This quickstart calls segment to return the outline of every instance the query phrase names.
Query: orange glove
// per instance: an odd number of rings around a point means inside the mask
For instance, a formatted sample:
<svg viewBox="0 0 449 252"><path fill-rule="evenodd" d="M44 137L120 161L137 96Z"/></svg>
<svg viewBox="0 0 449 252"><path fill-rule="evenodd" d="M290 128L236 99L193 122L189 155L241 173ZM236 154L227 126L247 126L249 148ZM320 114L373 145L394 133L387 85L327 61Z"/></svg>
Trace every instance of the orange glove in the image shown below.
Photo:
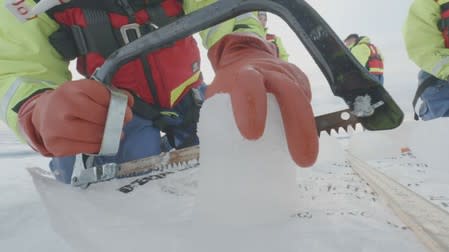
<svg viewBox="0 0 449 252"><path fill-rule="evenodd" d="M230 34L223 38L209 50L208 55L216 74L214 81L207 89L206 95L207 99L215 94L224 92L230 94L235 119L240 132L245 138L253 140L262 136L264 131L267 111L267 93L272 93L278 101L283 120L289 151L294 161L301 167L311 166L316 160L318 149L318 139L313 112L310 104L311 96L310 86L307 78L303 72L294 65L283 61L276 57L276 50L272 44L252 35L244 34Z"/></svg>
<svg viewBox="0 0 449 252"><path fill-rule="evenodd" d="M98 153L100 149L105 125L110 98L110 92L105 86L98 82L91 80L80 80L78 81L70 81L60 86L54 90L44 92L34 96L27 100L21 107L18 114L20 129L31 147L45 156L63 156L74 155L80 153ZM133 104L133 97L128 93L128 105L125 116L125 123L130 121L132 117L132 113L131 108Z"/></svg>

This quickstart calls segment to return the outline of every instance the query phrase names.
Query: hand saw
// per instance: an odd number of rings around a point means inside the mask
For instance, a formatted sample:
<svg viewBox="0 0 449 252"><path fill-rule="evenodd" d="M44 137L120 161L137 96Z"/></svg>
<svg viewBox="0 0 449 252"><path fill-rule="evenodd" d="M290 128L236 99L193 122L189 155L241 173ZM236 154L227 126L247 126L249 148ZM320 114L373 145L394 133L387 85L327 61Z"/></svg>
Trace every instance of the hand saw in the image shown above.
<svg viewBox="0 0 449 252"><path fill-rule="evenodd" d="M143 175L163 175L192 168L199 165L199 154L200 156L199 145L172 151L149 157L120 164L112 163L108 163L100 166L96 166L82 170L79 176L72 178L72 185L78 187L86 188L91 184L110 180L116 178L122 178ZM346 131L351 127L355 129L357 123L359 123L354 115L351 114L349 109L333 112L315 117L318 135L322 130L330 134L333 129L338 133L341 128Z"/></svg>

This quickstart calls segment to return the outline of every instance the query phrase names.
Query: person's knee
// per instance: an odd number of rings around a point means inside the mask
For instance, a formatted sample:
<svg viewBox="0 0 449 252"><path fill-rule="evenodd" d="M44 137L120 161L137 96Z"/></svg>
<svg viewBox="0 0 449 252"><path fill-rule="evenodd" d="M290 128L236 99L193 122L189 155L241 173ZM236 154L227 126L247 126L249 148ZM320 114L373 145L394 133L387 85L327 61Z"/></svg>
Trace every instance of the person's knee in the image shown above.
<svg viewBox="0 0 449 252"><path fill-rule="evenodd" d="M430 120L442 117L449 117L449 85L441 83L429 87L425 90L421 96L423 103L420 107L419 116L424 120Z"/></svg>
<svg viewBox="0 0 449 252"><path fill-rule="evenodd" d="M53 174L56 179L61 182L68 184L70 184L73 171L74 167L75 159L74 155L69 157L58 157L52 158L52 159L49 164L49 167Z"/></svg>

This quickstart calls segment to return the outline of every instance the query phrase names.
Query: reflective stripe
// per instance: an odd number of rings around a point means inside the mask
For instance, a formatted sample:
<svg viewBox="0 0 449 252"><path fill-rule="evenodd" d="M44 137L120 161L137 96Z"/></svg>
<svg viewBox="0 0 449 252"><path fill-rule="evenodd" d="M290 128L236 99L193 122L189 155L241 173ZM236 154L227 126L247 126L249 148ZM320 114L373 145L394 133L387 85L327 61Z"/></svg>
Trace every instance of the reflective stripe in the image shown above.
<svg viewBox="0 0 449 252"><path fill-rule="evenodd" d="M244 19L252 18L258 21L258 19L255 13L253 12L249 12L251 13L246 13L238 16L234 19L237 21L242 21Z"/></svg>
<svg viewBox="0 0 449 252"><path fill-rule="evenodd" d="M438 76L439 71L440 72L443 67L449 63L449 57L446 57L444 58L436 64L434 68L432 70L432 75L437 76Z"/></svg>
<svg viewBox="0 0 449 252"><path fill-rule="evenodd" d="M8 124L7 117L8 108L11 101L19 86L24 82L22 78L17 78L9 88L3 97L0 106L0 115L3 121Z"/></svg>
<svg viewBox="0 0 449 252"><path fill-rule="evenodd" d="M188 79L185 81L179 86L171 91L170 98L170 105L173 106L174 104L185 90L187 88L191 85L195 83L199 78L201 73L202 72L198 71Z"/></svg>
<svg viewBox="0 0 449 252"><path fill-rule="evenodd" d="M212 36L216 33L219 28L220 24L219 24L217 25L216 25L210 28L207 32L206 38L205 39L205 43L206 47L209 47L210 43L209 41Z"/></svg>
<svg viewBox="0 0 449 252"><path fill-rule="evenodd" d="M10 108L10 103L15 94L17 90L22 84L26 82L39 83L47 85L47 86L56 87L56 84L47 81L28 78L26 78L18 77L11 85L3 97L0 106L0 116L3 121L8 124L7 118L8 110L9 106Z"/></svg>
<svg viewBox="0 0 449 252"><path fill-rule="evenodd" d="M383 74L383 69L381 68L370 68L369 72L372 74Z"/></svg>
<svg viewBox="0 0 449 252"><path fill-rule="evenodd" d="M164 116L173 117L179 117L179 114L175 112L169 111L161 111L160 114Z"/></svg>

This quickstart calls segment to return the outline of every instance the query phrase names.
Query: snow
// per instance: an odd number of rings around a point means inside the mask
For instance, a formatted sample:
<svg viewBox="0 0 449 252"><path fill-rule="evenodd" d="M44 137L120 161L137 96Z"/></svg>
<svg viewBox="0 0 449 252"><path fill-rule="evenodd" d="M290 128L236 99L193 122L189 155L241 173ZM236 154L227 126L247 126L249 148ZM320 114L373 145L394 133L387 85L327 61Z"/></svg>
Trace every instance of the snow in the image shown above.
<svg viewBox="0 0 449 252"><path fill-rule="evenodd" d="M351 152L366 160L390 177L442 208L449 211L449 169L446 168L449 161L449 157L447 153L449 146L446 136L447 129L449 126L449 121L446 117L429 121L409 121L405 122L397 129L389 131L379 132L367 132L353 136L350 143L354 145L351 149ZM402 149L402 154L396 154Z"/></svg>
<svg viewBox="0 0 449 252"><path fill-rule="evenodd" d="M126 194L116 190L136 178L122 179L94 185L84 190L60 184L41 170L33 170L28 174L24 168L36 166L46 169L48 160L32 153L26 146L18 143L4 125L0 129L1 144L0 160L3 173L0 179L1 198L0 209L0 247L13 251L135 251L146 249L154 251L304 251L426 251L424 247L410 230L389 209L381 198L352 170L345 157L346 150L359 155L383 172L442 208L449 211L449 173L447 169L430 166L428 160L416 158L415 154L426 158L435 149L427 148L436 142L420 141L423 133L417 123L409 122L397 130L381 132L358 132L338 137L322 135L320 139L321 152L315 166L308 169L297 169L288 154L277 105L273 97L269 97L268 119L264 135L259 141L247 141L242 138L233 122L229 99L225 94L209 100L201 111L200 136L202 140L201 167L170 175L164 179L149 182ZM431 123L432 132L447 129L447 121ZM415 150L413 146L421 146L427 151ZM411 146L412 152L404 151Z"/></svg>
<svg viewBox="0 0 449 252"><path fill-rule="evenodd" d="M53 231L50 224L50 220L46 211L32 182L32 179L24 167L35 166L47 167L47 161L33 152L26 146L19 143L8 129L2 124L0 124L0 165L1 169L0 184L0 247L2 251L71 251L64 241Z"/></svg>

